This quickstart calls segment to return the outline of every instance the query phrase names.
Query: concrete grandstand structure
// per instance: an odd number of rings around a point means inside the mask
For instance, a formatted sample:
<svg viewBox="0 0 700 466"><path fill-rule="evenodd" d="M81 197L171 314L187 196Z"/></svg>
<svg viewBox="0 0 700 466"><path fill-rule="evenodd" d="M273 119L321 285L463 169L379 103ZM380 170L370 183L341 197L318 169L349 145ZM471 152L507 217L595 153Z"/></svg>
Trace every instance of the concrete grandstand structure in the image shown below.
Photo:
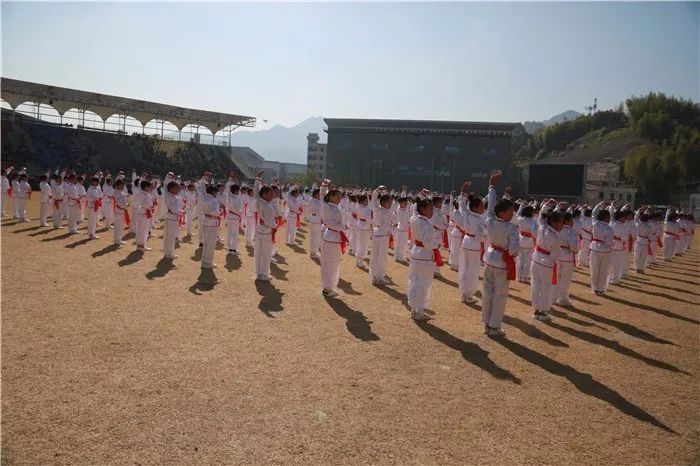
<svg viewBox="0 0 700 466"><path fill-rule="evenodd" d="M116 115L126 121L127 117L133 118L145 128L147 124L154 121L161 124L161 136L163 132L164 123L169 123L180 131L187 126L207 128L214 136L218 133L228 134L230 139L230 133L238 127L254 127L257 120L253 117L194 109L111 95L30 82L7 78L2 78L0 85L1 89L0 97L14 109L27 102L36 105L37 118L41 119L41 105L49 106L56 110L62 120L64 115L73 108L82 113L84 123L86 110L92 112L100 117L104 121Z"/></svg>

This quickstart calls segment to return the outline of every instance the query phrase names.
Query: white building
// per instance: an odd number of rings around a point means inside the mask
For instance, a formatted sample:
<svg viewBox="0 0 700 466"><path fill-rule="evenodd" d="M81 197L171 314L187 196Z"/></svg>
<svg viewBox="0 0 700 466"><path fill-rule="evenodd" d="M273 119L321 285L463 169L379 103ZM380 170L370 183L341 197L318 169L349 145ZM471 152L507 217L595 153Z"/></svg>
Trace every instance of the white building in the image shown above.
<svg viewBox="0 0 700 466"><path fill-rule="evenodd" d="M319 178L326 178L327 144L321 143L319 141L319 135L316 133L309 133L307 137L307 170Z"/></svg>
<svg viewBox="0 0 700 466"><path fill-rule="evenodd" d="M637 187L628 186L619 180L620 169L619 165L606 159L605 161L589 163L587 167L586 194L585 196L590 205L594 205L603 200L616 200L623 204L631 204L634 208L637 191Z"/></svg>

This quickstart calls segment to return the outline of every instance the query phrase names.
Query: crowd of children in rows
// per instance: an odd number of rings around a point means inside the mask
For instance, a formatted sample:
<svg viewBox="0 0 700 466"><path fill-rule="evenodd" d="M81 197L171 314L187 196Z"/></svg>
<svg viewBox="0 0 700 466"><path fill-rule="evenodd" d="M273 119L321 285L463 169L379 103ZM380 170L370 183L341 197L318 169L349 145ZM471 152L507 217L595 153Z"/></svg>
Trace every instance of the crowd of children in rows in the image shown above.
<svg viewBox="0 0 700 466"><path fill-rule="evenodd" d="M174 260L181 229L191 237L197 217L203 268L213 268L216 242L225 243L229 255L238 255L239 233L244 235L246 245L254 248L255 280L270 281L270 263L275 261L278 228L286 225L285 244L294 245L303 218L309 225L309 254L314 259L320 259L322 294L329 299L337 297L341 258L345 253L354 256L356 266L368 270L373 285L388 285L387 272L390 248L395 262L409 262L407 298L413 320L428 319L427 309L433 279L443 265L442 249L446 251L448 266L457 273L461 302L474 303L483 266L482 315L486 335L501 336L510 279L530 284L533 315L537 320L549 320L552 302L567 306L574 268L589 266L593 293L601 295L627 275L633 256L636 273L644 273L646 266L655 261L657 248L662 247L664 261L686 251L694 234L693 217L669 208L665 215L647 207L637 209L603 201L595 206L571 205L548 198L540 202L515 200L509 187L500 199L495 188L501 174L492 174L485 200L470 191L470 182L465 182L459 194L443 197L425 189L417 193L395 192L382 185L371 191L358 189L342 190L326 180L307 188L281 185L277 180L266 186L259 173L252 187L231 177L224 183L214 183L208 171L198 181L184 182L169 172L162 182L149 176L133 173L129 183L123 173L113 178L99 173L90 178L87 190L82 175L57 171L40 177L40 226L48 226L47 219L51 213L54 228L62 228L62 220L67 220L68 231L75 234L87 215L87 234L95 239L99 220L113 230L113 243L121 248L126 230L132 229L138 250L150 250L147 243L159 221L163 221L163 257ZM32 192L24 169L12 174L12 167L2 173L2 216L11 198L14 217L26 222L26 204Z"/></svg>

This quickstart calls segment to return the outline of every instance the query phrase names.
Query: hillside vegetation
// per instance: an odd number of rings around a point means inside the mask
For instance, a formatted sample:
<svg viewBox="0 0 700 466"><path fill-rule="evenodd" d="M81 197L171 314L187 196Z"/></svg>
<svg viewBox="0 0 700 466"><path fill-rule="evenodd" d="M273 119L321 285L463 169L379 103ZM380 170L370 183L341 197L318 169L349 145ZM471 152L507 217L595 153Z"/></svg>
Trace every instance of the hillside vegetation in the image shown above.
<svg viewBox="0 0 700 466"><path fill-rule="evenodd" d="M640 188L640 197L644 202L663 203L677 202L696 190L700 182L700 109L691 101L667 96L661 93L650 93L646 96L632 97L615 110L602 111L591 115L582 115L573 120L557 124L538 130L534 135L524 134L514 137L514 156L521 161L535 160L577 162L593 162L608 158L621 163L623 180Z"/></svg>

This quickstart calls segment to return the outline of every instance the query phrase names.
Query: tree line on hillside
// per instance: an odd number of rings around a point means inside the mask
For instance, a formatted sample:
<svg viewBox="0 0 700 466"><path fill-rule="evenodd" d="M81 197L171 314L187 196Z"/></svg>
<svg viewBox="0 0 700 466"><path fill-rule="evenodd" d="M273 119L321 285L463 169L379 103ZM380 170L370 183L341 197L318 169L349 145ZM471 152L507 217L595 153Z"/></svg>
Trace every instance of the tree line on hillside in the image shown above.
<svg viewBox="0 0 700 466"><path fill-rule="evenodd" d="M614 110L601 111L590 115L582 115L575 119L540 129L533 135L522 133L513 136L512 152L516 161L538 160L550 154L570 149L575 140L593 131L602 130L609 132L623 128L628 128L649 143L635 152L625 156L623 164L623 179L640 189L640 198L646 202L669 203L687 194L695 185L700 184L700 108L690 100L677 98L660 93L650 93L644 96L632 96Z"/></svg>

